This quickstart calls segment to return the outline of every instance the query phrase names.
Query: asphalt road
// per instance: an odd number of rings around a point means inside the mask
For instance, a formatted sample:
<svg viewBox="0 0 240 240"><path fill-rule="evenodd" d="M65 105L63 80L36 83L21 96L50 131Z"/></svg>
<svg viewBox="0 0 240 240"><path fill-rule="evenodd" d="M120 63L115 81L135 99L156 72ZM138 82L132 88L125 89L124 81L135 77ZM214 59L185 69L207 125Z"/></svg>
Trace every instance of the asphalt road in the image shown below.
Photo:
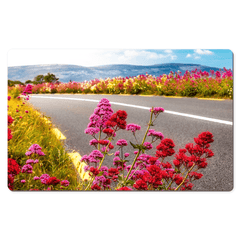
<svg viewBox="0 0 240 240"><path fill-rule="evenodd" d="M198 136L198 134L204 131L210 131L214 136L214 141L211 146L215 156L209 159L209 166L201 171L204 175L202 179L195 181L196 184L193 190L204 191L229 191L233 189L233 123L233 100L228 100L220 101L202 100L194 98L167 98L158 96L154 97L133 96L105 95L98 95L50 94L38 94L31 97L30 102L35 108L39 110L47 116L51 117L51 121L59 128L66 137L66 146L68 150L73 150L77 151L82 155L90 153L93 149L89 144L92 137L83 133L88 124L90 116L97 105L97 102L91 101L79 101L75 99L96 100L103 98L108 98L110 102L128 104L149 107L162 107L166 110L158 118L154 127L155 131L160 131L164 134L165 138L172 138L175 144L175 150L177 153L179 148L184 148L187 143L194 143L193 138ZM145 133L150 114L149 110L135 107L112 104L113 111L124 110L128 113L127 123L134 123L141 125L142 129L137 134L137 138L141 141ZM116 142L119 138L124 138L135 143L135 139L129 131L122 131L117 134ZM112 166L112 158L108 157L104 165ZM133 157L133 150L131 146L127 146L126 151ZM148 154L154 154L156 145L154 145L154 149L149 151ZM194 118L188 115L188 114L198 116L205 119ZM171 162L175 157L173 156L167 159ZM208 117L214 120L209 122ZM224 122L218 122L218 120L224 120ZM184 116L178 114L186 114Z"/></svg>

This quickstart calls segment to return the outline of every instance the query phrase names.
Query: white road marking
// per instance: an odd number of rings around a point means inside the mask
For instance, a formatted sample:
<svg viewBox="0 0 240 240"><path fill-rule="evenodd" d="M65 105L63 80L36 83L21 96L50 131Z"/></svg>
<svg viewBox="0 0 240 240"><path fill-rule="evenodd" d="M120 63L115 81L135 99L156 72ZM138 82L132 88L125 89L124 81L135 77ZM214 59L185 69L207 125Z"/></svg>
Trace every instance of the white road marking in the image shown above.
<svg viewBox="0 0 240 240"><path fill-rule="evenodd" d="M182 113L166 110L163 112L175 115L177 115L192 118L208 121L225 124L228 125L233 125L233 123L232 122L218 119L211 118L205 117L189 114ZM89 99L74 98L60 97L39 96L33 96L33 95L30 97L37 98L46 98L55 99L72 100L82 101L95 102L99 103L99 100ZM111 104L123 106L129 107L138 108L146 110L147 110L151 109L148 107L136 105L128 104L123 103L115 102L110 101Z"/></svg>

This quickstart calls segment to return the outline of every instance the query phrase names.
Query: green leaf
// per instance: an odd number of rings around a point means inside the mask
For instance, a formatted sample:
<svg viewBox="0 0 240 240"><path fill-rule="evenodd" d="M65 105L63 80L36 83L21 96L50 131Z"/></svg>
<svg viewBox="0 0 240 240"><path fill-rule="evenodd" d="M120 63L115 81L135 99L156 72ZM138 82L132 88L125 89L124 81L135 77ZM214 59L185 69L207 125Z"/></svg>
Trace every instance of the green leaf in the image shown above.
<svg viewBox="0 0 240 240"><path fill-rule="evenodd" d="M103 172L101 172L96 176L102 176L103 174Z"/></svg>
<svg viewBox="0 0 240 240"><path fill-rule="evenodd" d="M132 185L135 183L134 180L129 179L128 181L127 179L126 185L134 186Z"/></svg>
<svg viewBox="0 0 240 240"><path fill-rule="evenodd" d="M138 147L138 145L133 144L130 140L130 144L134 147L133 148L137 149Z"/></svg>

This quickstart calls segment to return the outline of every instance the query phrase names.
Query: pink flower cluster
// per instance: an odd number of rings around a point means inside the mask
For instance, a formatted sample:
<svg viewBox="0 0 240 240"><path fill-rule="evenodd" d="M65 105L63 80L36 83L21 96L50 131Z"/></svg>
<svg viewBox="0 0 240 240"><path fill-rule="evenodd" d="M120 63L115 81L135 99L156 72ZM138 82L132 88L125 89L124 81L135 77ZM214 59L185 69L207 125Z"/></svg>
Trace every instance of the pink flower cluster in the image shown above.
<svg viewBox="0 0 240 240"><path fill-rule="evenodd" d="M141 126L140 126L136 124L130 123L132 124L128 124L126 127L127 132L128 131L132 131L134 134L137 130L141 130Z"/></svg>
<svg viewBox="0 0 240 240"><path fill-rule="evenodd" d="M153 107L153 112L155 116L156 115L162 112L164 112L164 108L159 107L155 107L154 109ZM150 113L152 110L152 109L150 109Z"/></svg>
<svg viewBox="0 0 240 240"><path fill-rule="evenodd" d="M154 129L150 129L148 132L147 136L152 136L154 138L162 140L164 139L164 135L160 132L156 132Z"/></svg>
<svg viewBox="0 0 240 240"><path fill-rule="evenodd" d="M36 154L40 156L44 156L45 155L41 150L42 148L37 144L33 144L33 146L32 144L28 150L30 150L25 153L27 157L28 156L29 156L33 154Z"/></svg>
<svg viewBox="0 0 240 240"><path fill-rule="evenodd" d="M104 98L103 97L95 109L93 114L89 117L90 123L88 124L88 128L84 131L87 131L89 135L90 133L89 127L90 128L95 128L95 130L91 130L93 131L91 132L96 134L98 131L99 133L98 129L101 129L105 128L104 123L107 122L113 113L113 111L109 102L108 99Z"/></svg>
<svg viewBox="0 0 240 240"><path fill-rule="evenodd" d="M22 93L22 95L23 95L27 96L25 95L30 94L32 93L32 85L30 84L28 84L25 88ZM27 100L28 100L28 99L27 98Z"/></svg>

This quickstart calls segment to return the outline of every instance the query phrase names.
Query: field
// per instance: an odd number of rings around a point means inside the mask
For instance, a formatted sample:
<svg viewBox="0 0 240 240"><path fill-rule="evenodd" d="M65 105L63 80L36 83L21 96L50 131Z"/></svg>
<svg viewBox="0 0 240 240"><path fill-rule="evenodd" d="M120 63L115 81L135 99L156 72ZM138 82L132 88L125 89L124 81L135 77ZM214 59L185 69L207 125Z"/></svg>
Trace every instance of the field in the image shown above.
<svg viewBox="0 0 240 240"><path fill-rule="evenodd" d="M148 74L143 75L139 75L135 77L124 77L126 78L119 77L103 79L95 79L90 81L80 82L58 83L44 83L33 85L32 92L33 94L44 93L80 93L85 94L89 93L98 94L132 94L155 95L175 96L198 97L207 97L231 99L233 98L233 76L231 71L224 68L224 71L213 71L209 74L208 72L203 72L195 70L190 72L186 71L183 75L181 72L175 73L171 72L170 74L156 77ZM18 95L23 92L25 86L18 85L14 87L9 87L9 92L14 95Z"/></svg>

